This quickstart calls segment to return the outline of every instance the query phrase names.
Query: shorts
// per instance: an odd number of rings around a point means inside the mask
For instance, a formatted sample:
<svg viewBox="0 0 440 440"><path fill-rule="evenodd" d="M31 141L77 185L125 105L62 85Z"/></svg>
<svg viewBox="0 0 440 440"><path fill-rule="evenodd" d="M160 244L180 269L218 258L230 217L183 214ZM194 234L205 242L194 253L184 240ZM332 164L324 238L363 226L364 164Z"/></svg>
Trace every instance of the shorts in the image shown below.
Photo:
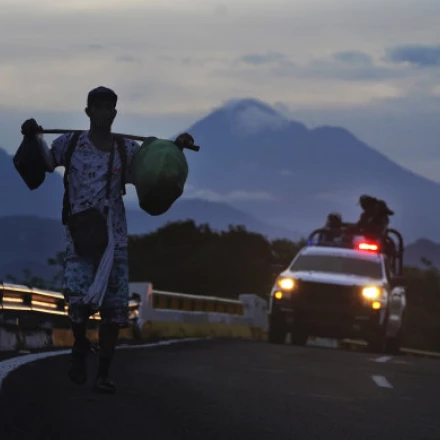
<svg viewBox="0 0 440 440"><path fill-rule="evenodd" d="M68 315L72 322L79 323L83 323L87 321L91 313L87 307L82 301L92 283L99 264L99 260L88 258L79 257L72 252L68 252L65 260L64 279L64 292L65 300L68 304ZM129 316L129 286L128 255L127 248L115 248L114 261L111 271L105 295L100 310L101 322L118 324L121 328L129 326L128 314Z"/></svg>

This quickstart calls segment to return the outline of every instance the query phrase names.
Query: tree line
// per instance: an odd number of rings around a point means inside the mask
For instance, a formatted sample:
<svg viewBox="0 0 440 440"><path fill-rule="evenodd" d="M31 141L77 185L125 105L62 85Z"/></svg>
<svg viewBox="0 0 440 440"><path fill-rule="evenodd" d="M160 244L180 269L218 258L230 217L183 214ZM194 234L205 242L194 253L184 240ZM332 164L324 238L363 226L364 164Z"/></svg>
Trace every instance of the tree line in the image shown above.
<svg viewBox="0 0 440 440"><path fill-rule="evenodd" d="M167 224L153 233L141 236L130 236L129 241L129 255L130 277L131 281L151 281L157 289L200 295L211 295L235 299L240 293L252 293L266 297L271 288L275 275L274 271L287 266L303 244L281 239L270 241L260 234L248 231L242 226L231 226L225 231L215 231L205 224L197 226L193 220Z"/></svg>

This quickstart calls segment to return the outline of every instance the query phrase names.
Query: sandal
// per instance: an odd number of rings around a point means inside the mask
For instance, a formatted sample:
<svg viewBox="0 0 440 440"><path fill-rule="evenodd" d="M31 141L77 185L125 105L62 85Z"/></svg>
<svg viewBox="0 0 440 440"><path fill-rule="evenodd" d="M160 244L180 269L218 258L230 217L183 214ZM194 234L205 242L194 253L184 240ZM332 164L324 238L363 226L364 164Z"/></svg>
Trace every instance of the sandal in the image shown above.
<svg viewBox="0 0 440 440"><path fill-rule="evenodd" d="M72 382L78 385L83 385L87 380L87 356L93 351L93 347L89 340L86 339L80 342L75 341L72 351L70 363L70 368L68 372L68 376Z"/></svg>
<svg viewBox="0 0 440 440"><path fill-rule="evenodd" d="M94 389L98 392L106 394L113 394L117 391L116 390L114 383L106 377L102 377L98 376L96 379Z"/></svg>

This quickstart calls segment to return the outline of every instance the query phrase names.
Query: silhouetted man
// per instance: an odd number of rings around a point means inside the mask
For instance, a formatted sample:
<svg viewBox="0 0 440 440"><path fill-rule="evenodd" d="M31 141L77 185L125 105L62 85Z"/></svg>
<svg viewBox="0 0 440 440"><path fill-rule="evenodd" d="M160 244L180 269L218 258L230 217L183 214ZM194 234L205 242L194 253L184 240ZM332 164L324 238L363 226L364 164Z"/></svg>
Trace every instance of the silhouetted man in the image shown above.
<svg viewBox="0 0 440 440"><path fill-rule="evenodd" d="M385 232L389 224L389 216L395 213L389 209L384 201L367 195L362 195L359 200L359 204L363 210L357 225L363 232L369 235L383 235Z"/></svg>
<svg viewBox="0 0 440 440"><path fill-rule="evenodd" d="M325 231L321 232L319 238L319 242L332 242L341 237L341 230L343 226L342 218L339 213L330 213L327 217L326 222L324 227Z"/></svg>
<svg viewBox="0 0 440 440"><path fill-rule="evenodd" d="M64 294L69 306L68 312L74 337L69 374L70 379L77 384L84 384L87 380L87 366L86 359L91 345L86 336L88 318L97 311L92 304L93 288L101 298L99 305L101 320L99 331L99 367L95 382L95 389L102 392L115 393L115 386L108 376L120 329L129 325L128 312L129 288L127 247L128 243L125 210L122 196L125 182L133 183L132 171L133 157L140 147L136 142L126 138L116 139L110 130L116 115L117 95L109 88L99 87L89 92L85 112L90 120L90 130L81 132L76 139L72 133L62 135L53 141L51 149L55 167L69 165L65 172L66 191L63 214L66 226L66 245L64 280ZM36 135L41 128L35 120L31 119L22 124L22 133L26 136ZM179 136L175 141L177 148L193 141L192 137L186 133Z"/></svg>

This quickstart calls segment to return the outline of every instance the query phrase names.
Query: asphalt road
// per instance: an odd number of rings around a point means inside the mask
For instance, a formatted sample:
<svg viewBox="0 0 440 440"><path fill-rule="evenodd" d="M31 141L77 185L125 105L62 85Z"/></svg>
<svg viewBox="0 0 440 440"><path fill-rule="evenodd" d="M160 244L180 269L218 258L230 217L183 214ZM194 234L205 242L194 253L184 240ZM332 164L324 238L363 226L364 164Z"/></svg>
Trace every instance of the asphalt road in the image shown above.
<svg viewBox="0 0 440 440"><path fill-rule="evenodd" d="M440 361L419 358L378 356L367 353L309 347L279 346L261 342L233 341L202 341L145 349L118 350L114 373L119 392L113 396L95 395L90 386L76 387L68 382L66 374L67 356L52 357L23 366L6 377L0 395L0 440L32 439L37 440L87 440L139 438L165 440L174 439L233 440L285 439L296 440L324 439L329 440L397 439L440 440Z"/></svg>

